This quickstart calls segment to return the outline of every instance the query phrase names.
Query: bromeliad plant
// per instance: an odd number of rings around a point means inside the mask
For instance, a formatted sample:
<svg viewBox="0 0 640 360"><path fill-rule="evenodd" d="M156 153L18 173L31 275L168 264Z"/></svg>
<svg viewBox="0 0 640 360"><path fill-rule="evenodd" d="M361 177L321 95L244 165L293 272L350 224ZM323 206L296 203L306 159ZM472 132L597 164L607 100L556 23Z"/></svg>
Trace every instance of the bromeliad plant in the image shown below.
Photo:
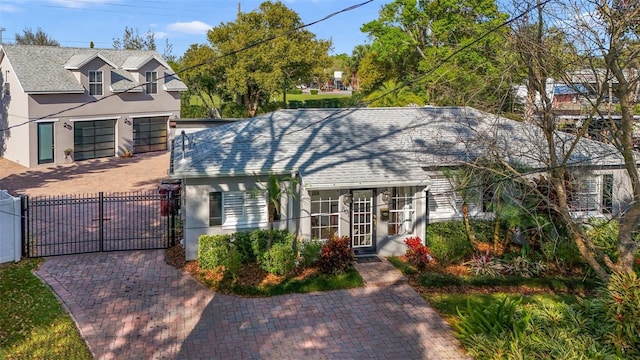
<svg viewBox="0 0 640 360"><path fill-rule="evenodd" d="M404 242L407 246L407 249L405 255L408 262L412 265L420 269L424 269L433 259L431 255L430 250L428 246L424 245L419 237L407 237Z"/></svg>

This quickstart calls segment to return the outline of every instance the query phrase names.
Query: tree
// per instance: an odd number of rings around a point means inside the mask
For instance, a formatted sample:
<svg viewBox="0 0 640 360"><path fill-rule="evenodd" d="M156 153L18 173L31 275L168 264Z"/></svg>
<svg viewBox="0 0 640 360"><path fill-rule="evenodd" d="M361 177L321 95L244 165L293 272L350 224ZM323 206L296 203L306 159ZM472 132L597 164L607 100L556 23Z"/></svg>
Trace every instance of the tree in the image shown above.
<svg viewBox="0 0 640 360"><path fill-rule="evenodd" d="M181 64L183 68L180 73L182 79L187 86L188 90L185 96L187 100L192 96L197 97L202 105L206 110L207 116L214 118L220 118L218 110L222 104L216 104L216 99L222 99L229 96L224 87L224 69L218 61L210 61L219 57L212 48L206 45L201 45L193 44L185 53L181 60ZM185 104L190 106L192 104Z"/></svg>
<svg viewBox="0 0 640 360"><path fill-rule="evenodd" d="M543 215L558 228L562 228L576 245L582 257L605 283L609 277L609 271L633 273L633 260L640 246L636 236L640 222L640 176L633 144L633 127L632 106L638 79L637 71L630 71L638 61L637 33L634 29L635 20L640 16L637 9L610 6L608 0L590 0L579 4L585 7L565 7L562 2L546 3L539 0L514 4L514 8L529 16L515 17L509 37L509 44L519 58L517 71L526 82L528 97L523 118L537 129L528 133L529 150L525 153L517 152L527 150L513 149L507 154L495 138L489 137L484 157L465 165L476 172L475 178L481 178L483 173L489 173L503 181L515 183L522 193L528 194L515 201L530 218ZM575 157L585 158L584 138L591 122L606 120L610 129L608 141L618 150L608 155L623 163L632 188L628 205L612 216L621 223L617 241L617 259L612 259L594 243L581 220L571 216L576 195L585 185L579 174L582 170ZM559 132L548 82L549 77L569 80L569 71L586 67L592 71L592 77L599 80L594 88L595 96L585 97L590 105L588 113L592 114L573 137ZM611 92L620 99L621 120L613 120L601 106L604 100ZM543 167L524 166L514 159L532 159ZM557 17L557 14L567 14L574 10L574 17ZM592 142L591 147L598 148L597 144ZM607 85L616 82L614 88ZM594 161L589 157L582 161Z"/></svg>
<svg viewBox="0 0 640 360"><path fill-rule="evenodd" d="M259 104L269 100L272 94L281 91L286 94L286 89L300 81L304 82L322 76L322 66L329 63L327 54L330 47L330 41L316 40L314 34L306 30L298 29L302 24L299 15L279 2L266 2L261 4L258 10L247 13L239 13L236 21L221 24L208 32L208 38L214 53L226 55L216 60L224 69L225 82L224 87L235 96L244 105L251 116L255 116Z"/></svg>
<svg viewBox="0 0 640 360"><path fill-rule="evenodd" d="M494 30L507 19L507 15L500 12L494 0L446 0L442 1L428 0L395 0L383 6L377 19L362 26L362 31L367 33L372 40L371 51L376 54L378 62L386 62L390 70L389 78L401 79L407 81L419 81L426 91L428 103L438 105L474 105L485 109L497 102L510 88L501 82L502 69L505 65L503 30ZM453 56L461 48L466 49ZM466 48L471 42L475 45ZM441 60L449 59L446 63Z"/></svg>
<svg viewBox="0 0 640 360"><path fill-rule="evenodd" d="M122 38L113 38L113 42L112 42L114 49L139 50L156 50L155 38L155 34L149 30L147 32L144 36L140 35L138 29L130 28L126 25Z"/></svg>
<svg viewBox="0 0 640 360"><path fill-rule="evenodd" d="M25 28L22 35L20 34L15 34L15 43L18 45L28 45L51 46L60 46L59 42L48 35L40 28L34 33L31 28Z"/></svg>
<svg viewBox="0 0 640 360"><path fill-rule="evenodd" d="M423 100L409 89L407 86L402 86L402 84L393 80L388 80L383 83L382 86L368 95L364 100L369 102L368 106L375 107L389 107L406 106L412 104L423 106Z"/></svg>

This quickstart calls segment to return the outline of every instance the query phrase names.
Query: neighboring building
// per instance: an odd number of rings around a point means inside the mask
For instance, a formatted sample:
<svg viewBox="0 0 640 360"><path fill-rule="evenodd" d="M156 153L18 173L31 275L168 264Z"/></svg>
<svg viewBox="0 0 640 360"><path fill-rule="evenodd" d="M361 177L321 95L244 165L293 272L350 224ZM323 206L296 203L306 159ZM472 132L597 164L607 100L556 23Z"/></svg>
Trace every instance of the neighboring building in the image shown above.
<svg viewBox="0 0 640 360"><path fill-rule="evenodd" d="M491 153L498 153L510 162L534 169L545 168L545 143L538 128L466 107L423 108L317 109L283 110L174 138L169 175L183 182L182 210L186 256L190 260L197 258L198 237L203 234L218 234L268 227L270 207L265 188L270 175L279 177L286 190L280 198L281 212L275 216L275 228L288 229L303 239L326 239L332 234L349 236L356 254L402 254L405 250L404 239L409 236L424 238L428 223L462 218L462 201L442 169L455 168ZM574 187L573 215L577 217L603 216L620 212L629 193L622 161L612 146L582 138L567 163L576 165L575 177L582 180ZM491 218L484 194L469 205L472 216ZM569 142L574 136L558 132L559 144Z"/></svg>
<svg viewBox="0 0 640 360"><path fill-rule="evenodd" d="M156 51L71 48L46 46L0 45L0 47L0 82L2 86L0 117L0 129L9 129L0 132L0 156L28 167L97 158L123 155L128 149L136 153L167 149L169 120L180 116L180 92L187 90L186 86L176 75ZM67 155L65 149L72 149L72 153Z"/></svg>

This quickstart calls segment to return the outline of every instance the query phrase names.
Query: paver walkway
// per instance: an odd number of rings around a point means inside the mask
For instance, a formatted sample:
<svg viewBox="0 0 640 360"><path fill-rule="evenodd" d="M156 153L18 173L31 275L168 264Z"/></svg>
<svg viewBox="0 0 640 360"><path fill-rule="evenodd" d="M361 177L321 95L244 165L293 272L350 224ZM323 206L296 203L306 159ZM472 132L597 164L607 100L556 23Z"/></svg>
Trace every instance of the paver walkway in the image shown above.
<svg viewBox="0 0 640 360"><path fill-rule="evenodd" d="M206 288L185 273L165 264L163 250L84 254L47 258L36 273L53 288L73 315L83 336L97 359L404 359L465 359L448 326L430 306L403 281L381 282L356 289L280 296L268 298L242 298L218 294ZM367 266L378 271L389 263L358 264L359 271L366 271Z"/></svg>

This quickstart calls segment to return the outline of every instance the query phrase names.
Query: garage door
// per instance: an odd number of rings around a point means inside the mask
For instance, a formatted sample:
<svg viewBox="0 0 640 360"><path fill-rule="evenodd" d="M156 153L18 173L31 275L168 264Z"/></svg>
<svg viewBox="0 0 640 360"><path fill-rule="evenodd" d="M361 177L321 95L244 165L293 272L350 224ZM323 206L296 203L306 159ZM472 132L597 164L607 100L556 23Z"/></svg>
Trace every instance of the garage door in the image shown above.
<svg viewBox="0 0 640 360"><path fill-rule="evenodd" d="M140 153L154 151L167 150L167 117L145 117L143 118L135 118L134 120L133 127L134 153Z"/></svg>
<svg viewBox="0 0 640 360"><path fill-rule="evenodd" d="M115 120L98 120L94 121L79 121L74 123L74 144L73 157L76 161L81 160L105 157L115 156Z"/></svg>

